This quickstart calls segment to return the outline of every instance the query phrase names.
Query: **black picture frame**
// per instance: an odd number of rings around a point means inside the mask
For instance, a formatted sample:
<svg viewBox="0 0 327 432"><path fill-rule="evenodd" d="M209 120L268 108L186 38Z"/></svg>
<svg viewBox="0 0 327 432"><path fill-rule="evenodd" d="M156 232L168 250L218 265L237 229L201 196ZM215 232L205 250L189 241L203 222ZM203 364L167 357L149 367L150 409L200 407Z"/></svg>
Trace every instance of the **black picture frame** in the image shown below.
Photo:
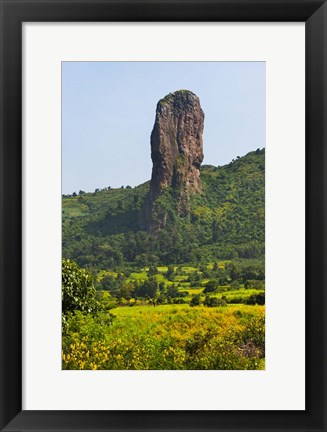
<svg viewBox="0 0 327 432"><path fill-rule="evenodd" d="M1 166L0 170L1 188L1 234L0 263L1 291L0 386L0 427L2 431L69 431L73 430L94 431L263 431L327 431L327 393L327 349L326 242L326 146L327 58L326 45L327 23L327 1L315 0L182 0L175 1L129 0L112 1L108 0L0 0L1 26ZM35 22L164 21L196 21L305 22L306 80L306 262L306 409L302 411L22 411L22 179L22 22Z"/></svg>

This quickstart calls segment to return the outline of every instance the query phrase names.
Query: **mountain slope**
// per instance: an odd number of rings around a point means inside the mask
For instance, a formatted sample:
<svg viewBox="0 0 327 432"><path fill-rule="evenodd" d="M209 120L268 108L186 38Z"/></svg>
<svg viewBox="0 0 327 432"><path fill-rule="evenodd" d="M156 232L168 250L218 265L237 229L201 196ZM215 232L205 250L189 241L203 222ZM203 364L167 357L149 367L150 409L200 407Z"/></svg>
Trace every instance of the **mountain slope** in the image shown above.
<svg viewBox="0 0 327 432"><path fill-rule="evenodd" d="M218 258L223 259L239 257L255 258L264 256L264 213L265 151L259 149L222 167L202 166L200 170L203 189L201 193L191 195L189 214L185 217L179 217L176 206L178 198L174 189L168 188L157 198L153 206L153 218L166 222L156 231L151 233L142 230L143 224L144 207L149 191L150 181L134 188L109 189L88 193L81 193L76 196L63 196L62 204L63 222L63 256L77 261L80 265L102 269L118 267L126 263L138 265L146 265L150 263L162 264L207 261Z"/></svg>

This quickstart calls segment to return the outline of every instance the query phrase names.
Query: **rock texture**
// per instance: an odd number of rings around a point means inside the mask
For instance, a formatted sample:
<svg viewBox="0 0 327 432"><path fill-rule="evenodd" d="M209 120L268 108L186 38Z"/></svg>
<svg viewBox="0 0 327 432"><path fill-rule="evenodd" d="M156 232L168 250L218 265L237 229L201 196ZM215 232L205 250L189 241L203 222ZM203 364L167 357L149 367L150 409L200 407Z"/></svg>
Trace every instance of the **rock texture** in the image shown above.
<svg viewBox="0 0 327 432"><path fill-rule="evenodd" d="M151 135L151 156L153 165L148 206L151 213L151 206L166 188L170 187L174 189L178 197L177 211L181 215L188 214L189 198L190 194L201 192L202 188L200 176L200 166L203 160L203 141L202 136L204 124L204 114L198 97L190 91L180 90L166 96L157 103L155 122Z"/></svg>
<svg viewBox="0 0 327 432"><path fill-rule="evenodd" d="M199 99L194 93L185 90L181 90L170 94L159 101L157 105L155 122L153 130L151 134L151 156L153 164L150 193L150 197L153 201L160 194L163 189L170 186L180 189L187 194L201 191L201 184L199 168L203 160L203 142L202 137L204 122L204 114L201 108Z"/></svg>

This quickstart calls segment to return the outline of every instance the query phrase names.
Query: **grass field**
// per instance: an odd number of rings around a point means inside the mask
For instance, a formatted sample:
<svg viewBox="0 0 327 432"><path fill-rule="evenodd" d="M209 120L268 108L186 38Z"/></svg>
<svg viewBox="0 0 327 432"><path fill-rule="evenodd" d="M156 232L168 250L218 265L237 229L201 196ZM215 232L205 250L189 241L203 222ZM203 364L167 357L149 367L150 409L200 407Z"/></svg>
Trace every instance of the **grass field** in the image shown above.
<svg viewBox="0 0 327 432"><path fill-rule="evenodd" d="M257 370L264 369L265 347L265 332L264 281L253 280L255 288L248 283L250 278L256 276L252 261L238 261L238 273L244 268L248 279L232 279L231 261L221 261L204 265L181 265L144 267L114 271L101 270L96 275L98 300L107 306L107 311L94 316L77 312L68 317L63 338L63 369L154 370ZM136 294L132 291L151 282L156 290ZM208 292L205 288L214 281L213 290ZM209 304L208 299L215 302ZM219 285L220 280L226 281Z"/></svg>
<svg viewBox="0 0 327 432"><path fill-rule="evenodd" d="M215 370L234 369L264 369L264 331L264 306L230 305L225 307L207 308L203 306L191 307L187 304L174 305L119 307L111 311L115 317L110 324L106 324L105 317L91 318L76 314L72 320L69 334L63 340L63 369L76 369L167 370L178 369L184 370L205 369ZM74 326L79 331L74 333Z"/></svg>

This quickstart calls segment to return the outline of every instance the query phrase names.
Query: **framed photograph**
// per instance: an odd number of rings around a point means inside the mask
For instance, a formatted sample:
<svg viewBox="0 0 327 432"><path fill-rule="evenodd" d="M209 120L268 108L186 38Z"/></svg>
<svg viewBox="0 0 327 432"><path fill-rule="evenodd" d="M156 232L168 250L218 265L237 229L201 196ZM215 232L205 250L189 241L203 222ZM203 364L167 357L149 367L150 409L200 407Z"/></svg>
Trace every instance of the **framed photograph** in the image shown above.
<svg viewBox="0 0 327 432"><path fill-rule="evenodd" d="M325 246L326 158L326 1L273 1L191 2L31 1L17 2L2 0L1 5L1 319L1 430L127 430L326 430L326 325Z"/></svg>

